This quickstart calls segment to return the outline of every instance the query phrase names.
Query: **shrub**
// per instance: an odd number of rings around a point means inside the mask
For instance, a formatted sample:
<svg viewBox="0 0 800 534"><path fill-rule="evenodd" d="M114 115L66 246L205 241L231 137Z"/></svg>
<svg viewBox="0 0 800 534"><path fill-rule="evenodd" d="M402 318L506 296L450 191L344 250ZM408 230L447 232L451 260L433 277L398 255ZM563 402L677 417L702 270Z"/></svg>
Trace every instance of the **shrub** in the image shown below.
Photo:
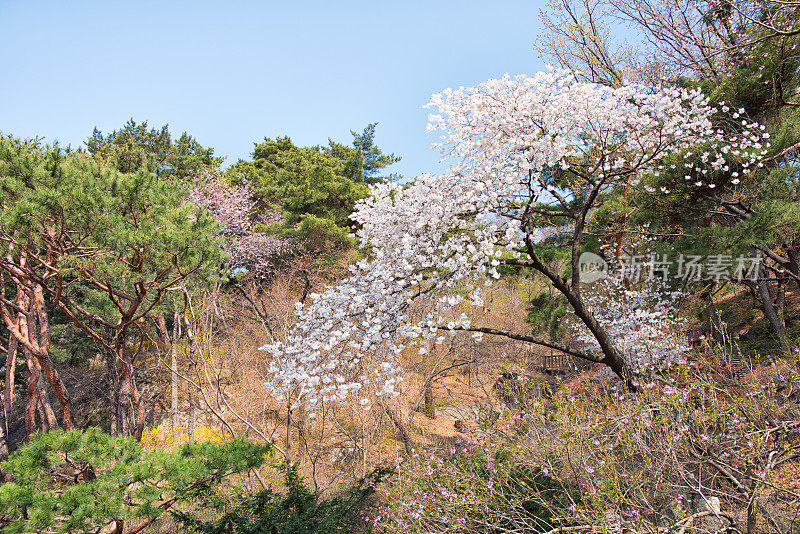
<svg viewBox="0 0 800 534"><path fill-rule="evenodd" d="M239 492L232 495L210 495L204 501L205 507L218 517L206 521L190 513L175 511L172 516L192 531L204 534L325 534L350 530L355 527L356 513L374 491L375 485L385 477L388 471L380 468L340 495L327 499L322 499L305 485L299 473L299 464L285 464L280 467L284 472L285 493L277 492L270 487L254 494Z"/></svg>
<svg viewBox="0 0 800 534"><path fill-rule="evenodd" d="M398 471L384 493L388 504L369 520L389 532L544 532L565 527L572 531L625 531L654 534L672 529L688 534L729 529L741 532L793 532L800 524L796 502L799 486L795 475L800 454L800 374L797 367L782 360L771 367L761 367L739 382L699 361L643 382L639 392L632 393L605 380L596 382L584 376L581 384L564 385L549 402L530 402L510 414L514 423L502 432L495 429L482 446L458 441L447 450L415 454L405 460L398 459Z"/></svg>
<svg viewBox="0 0 800 534"><path fill-rule="evenodd" d="M177 437L174 435L171 427L163 426L144 429L142 433L141 444L146 450L169 449L188 441L188 431L186 427L177 427ZM194 428L194 440L200 442L211 442L218 443L224 440L224 435L220 430L201 425Z"/></svg>
<svg viewBox="0 0 800 534"><path fill-rule="evenodd" d="M227 475L259 467L272 447L236 440L220 443L187 442L169 451L146 451L132 438L113 438L94 427L82 432L57 430L32 435L30 441L13 454L1 468L15 480L0 485L0 519L4 532L14 533L46 531L51 532L85 532L103 527L115 521L122 528L127 520L134 520L140 525L149 524L173 504L190 501L212 490Z"/></svg>
<svg viewBox="0 0 800 534"><path fill-rule="evenodd" d="M505 441L480 445L457 438L447 450L416 453L405 460L397 459L397 474L391 478L384 494L388 503L366 520L386 531L411 532L500 532L515 531L538 532L550 530L558 521L558 516L580 499L578 492L551 476L547 469L520 463L521 450L518 445Z"/></svg>

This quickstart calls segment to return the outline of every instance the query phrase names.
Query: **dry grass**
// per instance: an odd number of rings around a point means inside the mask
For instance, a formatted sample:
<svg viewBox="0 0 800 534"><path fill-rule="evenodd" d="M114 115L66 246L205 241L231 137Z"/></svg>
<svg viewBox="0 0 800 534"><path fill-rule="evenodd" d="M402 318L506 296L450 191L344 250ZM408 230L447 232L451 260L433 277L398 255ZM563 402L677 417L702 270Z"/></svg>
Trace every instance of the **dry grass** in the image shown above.
<svg viewBox="0 0 800 534"><path fill-rule="evenodd" d="M404 449L401 433L379 405L366 412L358 405L328 406L316 420L307 420L302 412L291 413L267 394L264 384L268 377L269 363L258 346L283 336L291 328L295 303L305 289L293 276L274 281L267 287L246 283L236 290L217 293L195 307L195 318L201 342L193 363L189 359L188 348L179 352L182 376L197 387L198 423L254 439L273 439L292 461L301 460L304 473L317 488L328 488L368 473L374 466L392 462ZM458 436L480 439L480 419L503 406L492 388L500 373L506 371L526 373L526 366L537 353L518 341L487 338L478 344L467 334L452 336L447 335L442 345L430 344L428 355L420 356L418 348L408 349L399 357L405 375L400 395L385 405L400 414L416 447L432 446ZM450 312L455 316L468 312L474 324L489 324L515 332L530 331L525 319L527 302L538 289L538 284L525 279L514 282L503 282L486 289L484 308L460 305ZM426 382L430 383L436 416L432 419L419 412ZM167 374L162 360L158 391L165 396ZM318 276L310 290L319 290L327 278ZM189 403L182 397L181 410L186 411ZM160 422L167 413L161 411Z"/></svg>

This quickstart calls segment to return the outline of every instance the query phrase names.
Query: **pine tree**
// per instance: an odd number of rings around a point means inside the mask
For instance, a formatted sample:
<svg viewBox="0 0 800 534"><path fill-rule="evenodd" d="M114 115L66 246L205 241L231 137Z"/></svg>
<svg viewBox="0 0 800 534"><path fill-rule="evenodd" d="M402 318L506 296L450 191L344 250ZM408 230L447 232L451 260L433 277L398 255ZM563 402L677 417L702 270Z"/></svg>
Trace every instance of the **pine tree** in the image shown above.
<svg viewBox="0 0 800 534"><path fill-rule="evenodd" d="M246 472L263 464L272 447L235 440L220 443L202 442L187 442L171 450L145 451L137 441L127 437L114 438L96 428L90 428L84 431L54 431L34 434L29 442L16 451L2 467L14 480L0 485L0 523L4 532L15 533L47 531L56 533L87 532L111 525L111 531L120 534L132 534L141 531L175 504L193 500L214 490L223 479L233 473Z"/></svg>

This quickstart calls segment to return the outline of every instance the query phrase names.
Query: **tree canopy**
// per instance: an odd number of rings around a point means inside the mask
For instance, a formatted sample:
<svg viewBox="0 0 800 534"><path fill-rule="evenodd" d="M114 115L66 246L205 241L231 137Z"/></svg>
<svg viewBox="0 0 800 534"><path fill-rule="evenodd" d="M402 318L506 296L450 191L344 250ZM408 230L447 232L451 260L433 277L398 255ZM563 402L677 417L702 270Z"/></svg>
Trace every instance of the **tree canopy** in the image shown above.
<svg viewBox="0 0 800 534"><path fill-rule="evenodd" d="M274 232L297 236L320 245L329 242L347 243L355 227L350 217L356 202L367 195L370 184L392 179L397 176L382 177L378 175L380 170L400 160L393 154L385 155L374 143L375 123L367 126L361 134L351 132L354 138L353 145L349 146L330 140L327 146L302 147L295 145L289 137L267 138L255 145L251 161L239 161L227 170L226 175L233 183L250 184L258 199L268 207L279 211L283 217L282 223L272 226Z"/></svg>
<svg viewBox="0 0 800 534"><path fill-rule="evenodd" d="M125 350L129 331L156 307L169 289L213 277L222 257L216 222L208 214L185 202L186 189L176 180L161 179L143 168L126 174L83 153L66 154L57 147L43 147L5 138L0 139L0 189L3 193L0 221L1 270L3 279L0 308L6 326L16 340L28 350L44 359L50 344L49 320L43 310L48 307L58 310L112 355L110 368L115 369L117 411L112 430L128 434L142 427L143 419L130 356ZM5 280L16 282L16 295L29 294L34 307L24 310L6 291ZM23 326L39 324L38 337L31 336Z"/></svg>
<svg viewBox="0 0 800 534"><path fill-rule="evenodd" d="M798 107L800 31L797 2L767 2L760 0L730 3L677 1L672 3L618 0L553 2L544 15L545 29L538 42L539 50L580 77L608 85L620 85L624 79L643 80L652 85L697 87L727 114L714 122L717 130L737 132L750 121L758 121L765 137L761 162L755 167L744 167L737 161L740 151L732 147L733 161L712 173L697 167L710 156L702 142L665 161L642 178L648 185L641 190L618 189L594 217L597 233L612 232L619 242L635 234L647 234L658 240L659 252L734 258L743 254L764 257L758 276L738 282L758 294L764 314L768 317L779 349L787 354L791 348L783 314L786 281L800 282L800 245L796 231L800 224L797 169L800 140ZM611 37L610 18L625 22L644 46L627 49Z"/></svg>
<svg viewBox="0 0 800 534"><path fill-rule="evenodd" d="M131 438L114 438L93 427L85 431L58 431L34 434L31 440L11 457L4 467L16 480L0 485L0 512L4 532L24 533L44 530L61 533L92 531L113 523L119 532L139 532L172 506L212 491L228 475L249 470L262 464L272 447L238 440L219 443L187 443L168 451L145 451L140 443Z"/></svg>
<svg viewBox="0 0 800 534"><path fill-rule="evenodd" d="M203 171L217 169L224 159L219 157L214 157L214 149L204 147L193 137L184 131L176 140L172 136L167 125L158 128L148 128L147 120L138 124L132 117L124 126L105 135L96 128L86 142L87 151L97 159L108 162L122 173L129 173L144 169L154 173L161 179L173 178L180 180L189 180Z"/></svg>

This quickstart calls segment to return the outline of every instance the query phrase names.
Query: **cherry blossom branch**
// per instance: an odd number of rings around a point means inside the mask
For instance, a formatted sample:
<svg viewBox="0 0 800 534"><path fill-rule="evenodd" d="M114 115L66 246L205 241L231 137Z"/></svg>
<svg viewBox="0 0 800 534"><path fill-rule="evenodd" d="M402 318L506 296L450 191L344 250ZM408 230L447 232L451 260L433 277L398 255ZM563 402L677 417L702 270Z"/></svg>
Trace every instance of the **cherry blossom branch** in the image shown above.
<svg viewBox="0 0 800 534"><path fill-rule="evenodd" d="M449 330L471 332L478 332L507 338L521 341L557 350L584 360L596 363L602 362L602 358L587 352L576 349L554 342L545 340L531 336L516 333L489 327L474 327L454 326L451 330L443 326L438 328L440 331Z"/></svg>

